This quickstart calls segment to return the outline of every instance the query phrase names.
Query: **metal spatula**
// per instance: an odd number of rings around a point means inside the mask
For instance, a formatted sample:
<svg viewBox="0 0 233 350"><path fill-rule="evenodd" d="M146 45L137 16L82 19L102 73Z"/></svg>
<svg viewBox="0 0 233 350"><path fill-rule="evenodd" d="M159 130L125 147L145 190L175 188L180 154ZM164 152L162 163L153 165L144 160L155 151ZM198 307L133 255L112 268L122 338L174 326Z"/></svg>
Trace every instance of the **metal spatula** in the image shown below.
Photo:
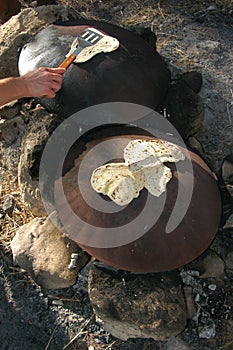
<svg viewBox="0 0 233 350"><path fill-rule="evenodd" d="M104 34L94 28L87 28L81 32L77 37L78 41L78 45L74 52L69 55L59 66L59 68L65 68L67 69L72 63L81 51L86 47L95 45L100 39L104 37Z"/></svg>

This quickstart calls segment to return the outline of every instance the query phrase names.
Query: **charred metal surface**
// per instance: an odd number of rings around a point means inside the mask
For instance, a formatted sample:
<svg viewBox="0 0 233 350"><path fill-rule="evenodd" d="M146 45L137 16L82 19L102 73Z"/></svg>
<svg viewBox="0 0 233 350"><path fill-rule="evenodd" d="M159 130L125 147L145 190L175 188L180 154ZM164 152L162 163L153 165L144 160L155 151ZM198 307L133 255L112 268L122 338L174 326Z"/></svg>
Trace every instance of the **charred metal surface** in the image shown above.
<svg viewBox="0 0 233 350"><path fill-rule="evenodd" d="M110 102L129 102L144 105L155 109L163 100L167 92L170 78L168 70L161 56L143 39L139 36L125 29L110 24L93 21L78 20L64 24L51 25L36 35L33 40L23 47L19 59L19 71L21 75L41 66L58 67L69 50L71 43L84 28L92 26L118 39L120 43L120 47L116 51L106 54L100 53L87 62L79 64L72 64L67 70L64 75L62 87L54 99L47 99L43 98L39 99L40 103L49 110L57 113L65 117L69 116L77 111L95 104Z"/></svg>

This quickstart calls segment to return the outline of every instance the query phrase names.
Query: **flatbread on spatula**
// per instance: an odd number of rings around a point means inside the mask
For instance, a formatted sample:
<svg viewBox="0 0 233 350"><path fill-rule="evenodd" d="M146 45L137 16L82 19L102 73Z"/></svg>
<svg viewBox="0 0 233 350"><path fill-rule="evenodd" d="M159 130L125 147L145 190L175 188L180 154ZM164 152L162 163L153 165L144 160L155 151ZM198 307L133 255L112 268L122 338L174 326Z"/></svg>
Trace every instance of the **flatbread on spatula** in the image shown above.
<svg viewBox="0 0 233 350"><path fill-rule="evenodd" d="M119 47L119 42L116 38L106 35L105 34L103 38L102 38L94 45L83 48L82 50L77 56L74 61L74 63L81 63L85 62L89 60L96 55L100 53L106 53L114 51ZM74 52L78 45L78 39L76 38L71 45L71 49L70 50L66 56L67 57Z"/></svg>

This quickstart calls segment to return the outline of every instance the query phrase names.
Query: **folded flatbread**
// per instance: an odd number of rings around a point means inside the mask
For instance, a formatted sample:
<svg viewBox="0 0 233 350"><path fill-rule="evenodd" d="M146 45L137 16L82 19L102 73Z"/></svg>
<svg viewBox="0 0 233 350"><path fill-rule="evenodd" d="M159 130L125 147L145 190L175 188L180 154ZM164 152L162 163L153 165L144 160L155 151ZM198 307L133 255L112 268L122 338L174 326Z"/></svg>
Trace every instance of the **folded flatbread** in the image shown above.
<svg viewBox="0 0 233 350"><path fill-rule="evenodd" d="M166 141L160 140L141 140L139 139L131 141L125 148L124 151L124 157L126 165L128 165L131 171L137 171L144 168L153 167L162 163L167 162L176 162L180 160L184 160L184 155L178 146L172 143Z"/></svg>
<svg viewBox="0 0 233 350"><path fill-rule="evenodd" d="M161 164L154 167L152 167L144 168L143 170L145 177L145 188L153 195L158 197L159 196L166 190L166 185L170 180L172 178L172 174L171 169L162 164Z"/></svg>
<svg viewBox="0 0 233 350"><path fill-rule="evenodd" d="M172 173L170 169L162 163L167 162L175 162L186 159L179 146L169 142L161 140L145 140L137 139L128 143L123 152L125 163L111 163L101 166L94 170L91 179L91 184L94 190L107 196L117 204L120 205L128 205L133 199L138 197L140 192L144 187L154 196L159 196L166 190L166 186L172 177Z"/></svg>
<svg viewBox="0 0 233 350"><path fill-rule="evenodd" d="M91 184L93 189L97 192L109 196L113 201L119 205L125 205L131 202L133 198L139 197L139 193L144 186L145 183L144 178L144 174L140 171L133 174L125 164L126 163L110 163L99 167L93 171L91 178Z"/></svg>
<svg viewBox="0 0 233 350"><path fill-rule="evenodd" d="M94 45L83 48L77 56L74 61L74 63L81 63L85 62L89 60L96 55L100 53L106 53L114 51L119 47L119 42L116 38L109 36L105 35ZM78 45L78 39L76 38L71 45L71 49L70 50L66 56L67 57L74 52Z"/></svg>

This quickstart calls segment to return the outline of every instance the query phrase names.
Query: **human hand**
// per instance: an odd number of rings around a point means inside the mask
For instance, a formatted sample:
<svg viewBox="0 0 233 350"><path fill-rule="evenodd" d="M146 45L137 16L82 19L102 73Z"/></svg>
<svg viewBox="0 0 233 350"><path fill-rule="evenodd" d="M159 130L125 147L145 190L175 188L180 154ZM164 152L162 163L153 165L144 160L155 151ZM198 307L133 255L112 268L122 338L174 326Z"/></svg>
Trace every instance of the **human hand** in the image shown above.
<svg viewBox="0 0 233 350"><path fill-rule="evenodd" d="M22 94L26 97L42 97L53 98L56 96L56 92L60 90L62 82L62 76L65 71L65 68L53 68L41 67L20 77L22 81L24 90L26 91Z"/></svg>

